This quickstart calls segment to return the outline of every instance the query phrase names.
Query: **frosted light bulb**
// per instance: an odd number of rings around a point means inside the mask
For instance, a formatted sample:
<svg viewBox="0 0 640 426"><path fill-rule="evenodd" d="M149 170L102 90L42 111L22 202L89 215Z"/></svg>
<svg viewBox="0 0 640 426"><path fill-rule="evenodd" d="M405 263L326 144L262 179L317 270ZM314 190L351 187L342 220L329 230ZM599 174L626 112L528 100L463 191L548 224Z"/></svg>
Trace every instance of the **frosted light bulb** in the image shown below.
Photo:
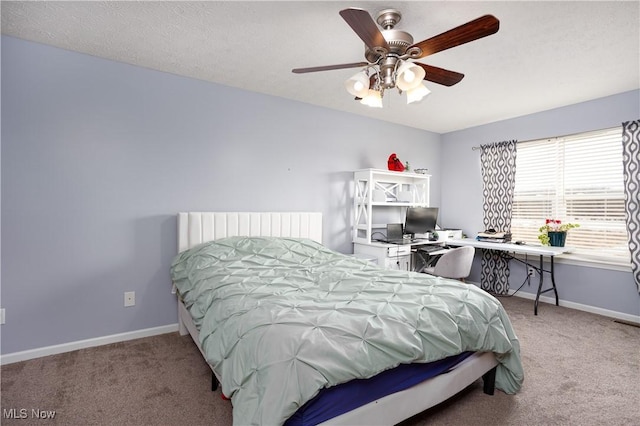
<svg viewBox="0 0 640 426"><path fill-rule="evenodd" d="M403 76L404 80L408 83L410 83L414 81L415 77L415 73L408 69L404 72Z"/></svg>

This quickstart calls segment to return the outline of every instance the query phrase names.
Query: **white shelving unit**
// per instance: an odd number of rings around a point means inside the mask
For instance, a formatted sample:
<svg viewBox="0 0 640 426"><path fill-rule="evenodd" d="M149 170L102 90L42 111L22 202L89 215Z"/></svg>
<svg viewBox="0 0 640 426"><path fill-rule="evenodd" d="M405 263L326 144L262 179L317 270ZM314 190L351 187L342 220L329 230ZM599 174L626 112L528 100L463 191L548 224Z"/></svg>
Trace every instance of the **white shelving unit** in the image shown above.
<svg viewBox="0 0 640 426"><path fill-rule="evenodd" d="M376 229L386 230L386 224L394 222L388 217L396 217L395 222L403 222L405 207L422 206L429 207L431 175L375 169L365 169L354 172L354 183L355 187L354 196L353 242L359 244L372 244L372 235ZM383 218L385 222L375 223L378 213Z"/></svg>

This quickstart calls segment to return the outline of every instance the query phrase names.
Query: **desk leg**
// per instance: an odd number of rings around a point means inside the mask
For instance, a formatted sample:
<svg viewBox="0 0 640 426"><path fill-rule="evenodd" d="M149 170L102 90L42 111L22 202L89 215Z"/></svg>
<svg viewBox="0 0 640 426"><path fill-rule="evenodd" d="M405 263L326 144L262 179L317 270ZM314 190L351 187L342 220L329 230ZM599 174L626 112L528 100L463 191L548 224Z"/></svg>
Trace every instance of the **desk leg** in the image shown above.
<svg viewBox="0 0 640 426"><path fill-rule="evenodd" d="M538 288L534 305L534 315L538 315L537 314L539 299L541 292L543 284L543 277L544 273L543 266L543 257L544 256L540 255L540 264L539 271L538 271L540 276L539 279L539 284Z"/></svg>
<svg viewBox="0 0 640 426"><path fill-rule="evenodd" d="M559 306L559 302L558 293L556 287L554 273L554 256L550 256L550 274L551 278L552 286L555 296L555 302L556 306Z"/></svg>
<svg viewBox="0 0 640 426"><path fill-rule="evenodd" d="M557 290L555 282L554 265L554 256L550 256L550 268L549 272L551 280L551 288L542 291L544 270L543 267L543 257L541 254L540 259L540 270L539 268L540 277L538 290L536 296L534 307L534 315L537 315L537 311L539 300L541 293L545 293L549 291L553 291L555 296L555 302L556 306L559 306L559 299Z"/></svg>

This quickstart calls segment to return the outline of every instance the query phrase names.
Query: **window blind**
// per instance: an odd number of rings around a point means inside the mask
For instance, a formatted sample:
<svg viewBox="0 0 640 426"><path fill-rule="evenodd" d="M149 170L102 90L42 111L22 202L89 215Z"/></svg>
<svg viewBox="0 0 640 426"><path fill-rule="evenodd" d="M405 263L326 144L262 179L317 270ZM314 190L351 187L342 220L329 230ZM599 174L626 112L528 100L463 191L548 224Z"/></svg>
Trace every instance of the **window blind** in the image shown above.
<svg viewBox="0 0 640 426"><path fill-rule="evenodd" d="M621 132L620 127L568 136L519 143L517 149L512 228L513 239L536 243L539 229L545 223L545 219L558 219L565 223L576 223L581 226L568 232L566 245L575 248L574 254L617 263L629 259L625 222Z"/></svg>

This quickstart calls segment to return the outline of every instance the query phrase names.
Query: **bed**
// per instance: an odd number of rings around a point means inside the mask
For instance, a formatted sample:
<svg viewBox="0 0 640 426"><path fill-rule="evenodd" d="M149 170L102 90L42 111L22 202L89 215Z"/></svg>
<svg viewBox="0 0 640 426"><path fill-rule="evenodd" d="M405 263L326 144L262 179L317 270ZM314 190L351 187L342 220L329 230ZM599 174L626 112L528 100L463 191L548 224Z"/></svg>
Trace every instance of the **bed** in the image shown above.
<svg viewBox="0 0 640 426"><path fill-rule="evenodd" d="M482 377L485 381L485 393L492 393L494 385L507 393L517 393L524 378L519 351L519 343L506 314L497 300L474 286L421 274L386 270L354 257L333 252L322 245L322 214L313 212L257 213L231 212L193 212L178 214L178 255L172 265L172 278L178 294L179 329L182 335L190 334L210 366L225 396L232 398L234 424L395 424L447 399ZM386 382L402 373L407 384L397 387ZM342 406L351 395L360 395L352 405Z"/></svg>

